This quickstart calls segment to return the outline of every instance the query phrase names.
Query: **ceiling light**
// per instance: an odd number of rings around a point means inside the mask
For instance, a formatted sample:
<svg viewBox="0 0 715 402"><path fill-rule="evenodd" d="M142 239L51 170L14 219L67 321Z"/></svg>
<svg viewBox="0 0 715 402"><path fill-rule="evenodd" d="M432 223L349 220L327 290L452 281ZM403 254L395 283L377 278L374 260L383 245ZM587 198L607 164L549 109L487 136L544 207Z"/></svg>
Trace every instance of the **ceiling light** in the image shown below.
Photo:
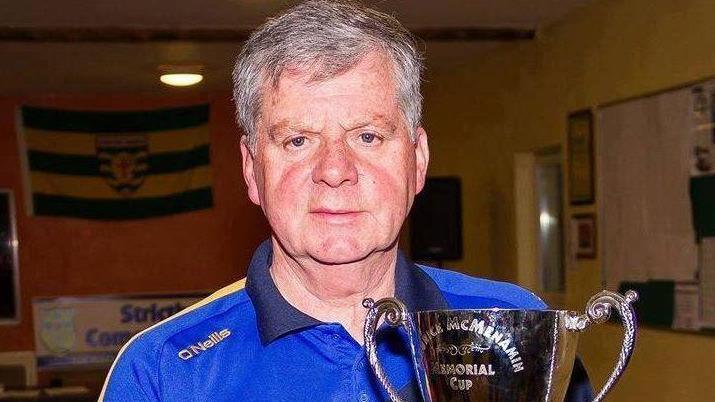
<svg viewBox="0 0 715 402"><path fill-rule="evenodd" d="M168 85L173 86L177 86L182 87L194 85L202 81L203 79L203 75L194 73L168 73L160 75L160 81Z"/></svg>

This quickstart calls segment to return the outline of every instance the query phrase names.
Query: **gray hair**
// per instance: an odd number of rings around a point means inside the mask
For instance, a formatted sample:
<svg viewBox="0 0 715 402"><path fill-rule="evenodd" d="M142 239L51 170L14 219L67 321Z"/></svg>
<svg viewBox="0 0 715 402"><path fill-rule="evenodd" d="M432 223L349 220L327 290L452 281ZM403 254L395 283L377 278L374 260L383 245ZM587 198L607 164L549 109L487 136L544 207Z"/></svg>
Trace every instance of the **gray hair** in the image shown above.
<svg viewBox="0 0 715 402"><path fill-rule="evenodd" d="M387 56L392 66L392 73L396 87L398 103L413 141L421 120L422 108L422 96L420 87L423 64L422 54L413 35L393 17L349 1L309 0L288 10L283 14L269 20L256 30L245 43L237 59L232 76L234 85L233 94L239 124L243 127L249 148L254 150L257 142L257 122L260 117L261 98L263 85L269 82L275 87L284 69L305 68L312 72L311 80L320 81L327 80L348 71L369 53L377 51Z"/></svg>

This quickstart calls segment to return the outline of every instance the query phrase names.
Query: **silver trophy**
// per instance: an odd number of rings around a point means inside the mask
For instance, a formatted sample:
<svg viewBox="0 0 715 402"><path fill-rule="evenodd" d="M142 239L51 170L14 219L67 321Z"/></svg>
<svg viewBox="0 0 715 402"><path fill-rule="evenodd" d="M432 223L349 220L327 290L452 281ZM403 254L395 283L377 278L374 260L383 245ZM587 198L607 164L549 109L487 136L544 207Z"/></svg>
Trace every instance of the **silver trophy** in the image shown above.
<svg viewBox="0 0 715 402"><path fill-rule="evenodd" d="M375 338L377 328L383 316L389 325L405 327L408 336L417 378L423 399L428 402L448 401L533 402L560 402L564 400L575 359L579 331L584 332L589 326L608 321L612 307L618 312L624 327L624 336L619 357L611 375L593 401L601 401L615 384L628 364L635 345L637 325L632 304L638 297L635 291L627 291L624 295L603 290L588 301L585 314L562 310L482 309L468 310L438 310L409 313L402 302L394 298L385 298L375 302L371 299L365 299L364 306L369 308L364 329L365 347L369 361L376 376L394 402L402 401L387 377L378 359Z"/></svg>

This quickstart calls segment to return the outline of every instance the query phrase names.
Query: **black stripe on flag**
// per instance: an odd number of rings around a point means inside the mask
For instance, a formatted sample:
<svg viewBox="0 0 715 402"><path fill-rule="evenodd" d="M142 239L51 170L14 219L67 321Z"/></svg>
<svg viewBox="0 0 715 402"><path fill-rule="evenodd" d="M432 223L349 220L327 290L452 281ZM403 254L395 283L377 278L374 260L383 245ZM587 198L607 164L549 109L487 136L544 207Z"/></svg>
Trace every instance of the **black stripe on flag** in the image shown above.
<svg viewBox="0 0 715 402"><path fill-rule="evenodd" d="M28 151L28 159L31 171L36 171L60 174L86 176L100 176L99 159L95 156L53 154L39 151ZM210 164L210 145L203 145L187 151L149 154L147 158L149 169L146 173L147 175L179 172L201 166Z"/></svg>
<svg viewBox="0 0 715 402"><path fill-rule="evenodd" d="M122 133L160 131L182 129L207 124L209 119L209 104L195 106L161 109L146 111L86 111L62 110L22 106L22 120L25 127L50 131L64 131L98 133Z"/></svg>
<svg viewBox="0 0 715 402"><path fill-rule="evenodd" d="M182 212L211 208L213 205L211 188L207 187L181 193L160 197L130 199L114 199L110 200L96 199L85 199L42 194L33 194L34 213L38 215L51 216L68 216L83 218L104 220L137 219L169 215Z"/></svg>

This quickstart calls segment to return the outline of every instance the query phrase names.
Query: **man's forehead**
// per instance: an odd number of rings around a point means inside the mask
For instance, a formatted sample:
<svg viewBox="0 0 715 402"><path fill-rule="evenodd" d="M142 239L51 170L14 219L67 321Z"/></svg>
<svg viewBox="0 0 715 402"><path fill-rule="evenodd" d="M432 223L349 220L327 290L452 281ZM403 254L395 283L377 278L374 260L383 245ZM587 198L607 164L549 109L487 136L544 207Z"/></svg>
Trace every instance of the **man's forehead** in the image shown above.
<svg viewBox="0 0 715 402"><path fill-rule="evenodd" d="M325 65L325 61L317 60L313 62L286 65L282 68L277 76L272 77L270 81L274 87L278 85L282 79L287 79L298 80L306 84L318 84L357 70L369 71L370 73L392 78L392 64L389 57L383 51L371 51L360 57L356 57L352 63L342 68L337 69L331 65Z"/></svg>
<svg viewBox="0 0 715 402"><path fill-rule="evenodd" d="M319 81L312 80L312 69L294 70L285 70L276 86L267 84L263 86L261 112L261 123L274 130L285 128L310 130L324 126L327 119L338 123L345 128L357 127L372 124L380 124L394 128L401 122L395 87L389 68L380 58L363 58L363 60L349 70L334 77Z"/></svg>
<svg viewBox="0 0 715 402"><path fill-rule="evenodd" d="M264 103L274 103L284 99L286 95L294 95L298 93L302 93L310 95L353 87L357 90L369 84L378 84L382 86L380 94L393 96L397 93L393 77L391 65L387 58L378 53L374 52L363 57L349 68L326 77L321 71L323 67L318 63L295 66L286 66L276 78L265 80L261 88L261 93Z"/></svg>

